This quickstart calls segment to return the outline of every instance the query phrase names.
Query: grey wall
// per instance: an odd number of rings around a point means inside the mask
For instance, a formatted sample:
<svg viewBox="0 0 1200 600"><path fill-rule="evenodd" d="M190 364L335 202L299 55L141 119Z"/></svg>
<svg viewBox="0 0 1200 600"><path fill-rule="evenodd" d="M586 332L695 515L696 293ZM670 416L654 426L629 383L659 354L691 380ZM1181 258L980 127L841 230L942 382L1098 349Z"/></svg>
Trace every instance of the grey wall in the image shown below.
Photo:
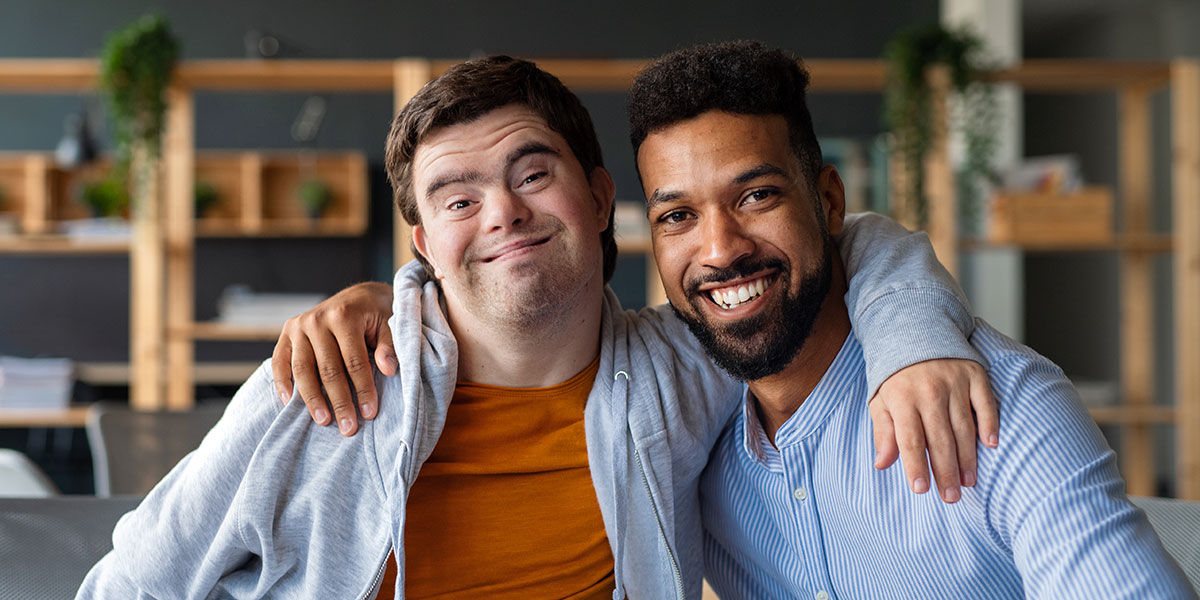
<svg viewBox="0 0 1200 600"><path fill-rule="evenodd" d="M535 57L639 58L653 56L690 43L747 37L756 38L806 57L875 57L895 29L937 20L937 0L810 2L778 1L709 2L595 2L463 0L428 2L233 0L149 2L131 1L6 0L0 4L0 57L94 57L108 32L152 8L167 16L182 41L185 58L232 58L244 56L243 35L253 27L280 38L284 56L306 58L392 58L402 56L449 58L496 52ZM197 252L197 317L212 317L216 296L227 283L244 282L262 290L331 292L363 278L388 279L391 270L388 191L378 166L391 112L391 98L385 95L330 95L328 114L315 147L362 149L372 160L373 230L366 240L289 240L201 241ZM122 258L0 257L0 354L67 356L87 360L124 360L127 354L127 262ZM197 138L200 148L293 147L287 131L306 95L205 95L197 99ZM81 97L23 97L0 95L0 150L52 150L62 131L62 118L82 105ZM596 120L620 199L641 199L631 164L621 94L588 94L584 99ZM869 136L878 132L878 100L869 96L813 98L818 134ZM644 275L637 260L625 260L614 285L627 304L640 304ZM243 358L236 353L264 356L270 347L237 348L206 343L199 348L199 358Z"/></svg>

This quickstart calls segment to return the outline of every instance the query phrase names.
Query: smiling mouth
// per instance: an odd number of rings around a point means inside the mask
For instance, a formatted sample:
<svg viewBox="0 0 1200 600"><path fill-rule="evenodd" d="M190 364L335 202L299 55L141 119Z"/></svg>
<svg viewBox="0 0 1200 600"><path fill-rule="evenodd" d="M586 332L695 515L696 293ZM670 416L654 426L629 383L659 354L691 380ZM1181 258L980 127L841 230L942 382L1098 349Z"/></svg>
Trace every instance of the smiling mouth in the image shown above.
<svg viewBox="0 0 1200 600"><path fill-rule="evenodd" d="M552 236L545 236L547 237L518 242L502 247L497 253L482 260L485 263L489 263L513 253L524 249L542 245L549 241Z"/></svg>
<svg viewBox="0 0 1200 600"><path fill-rule="evenodd" d="M743 304L751 301L761 296L775 281L774 276L763 276L751 281L736 285L708 290L707 293L712 301L720 307L726 310L731 310Z"/></svg>

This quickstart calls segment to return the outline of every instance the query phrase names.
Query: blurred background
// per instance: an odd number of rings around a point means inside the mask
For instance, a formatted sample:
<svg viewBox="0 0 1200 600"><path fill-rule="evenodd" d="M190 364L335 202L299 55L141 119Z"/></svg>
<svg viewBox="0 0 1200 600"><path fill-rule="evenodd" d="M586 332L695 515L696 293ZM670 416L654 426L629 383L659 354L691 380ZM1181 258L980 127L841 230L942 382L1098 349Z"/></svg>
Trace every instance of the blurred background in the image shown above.
<svg viewBox="0 0 1200 600"><path fill-rule="evenodd" d="M938 23L972 25L994 67L1005 67L1027 59L1104 59L1154 61L1200 55L1200 4L1182 0L911 0L820 3L749 0L738 2L598 2L449 0L441 2L226 0L185 2L6 0L0 7L0 59L95 58L109 34L152 10L165 17L181 44L181 59L459 59L496 52L531 58L644 59L695 43L752 37L807 59L880 59L888 41L909 28ZM195 143L198 167L209 150L262 153L262 185L302 178L308 156L344 157L330 165L364 181L361 201L337 201L349 228L239 232L221 227L222 212L199 216L194 261L195 321L208 322L259 300L286 304L297 297L257 297L253 294L301 294L319 299L360 280L389 280L394 270L391 193L382 169L383 147L393 110L392 92L287 91L267 93L200 91L195 96ZM1018 247L986 245L960 252L959 276L978 314L1052 359L1103 403L1121 402L1121 252L1105 247L1089 251L1025 251ZM69 403L127 402L130 337L130 274L128 253L11 250L0 248L0 356L69 359L74 374ZM1118 191L1119 99L1112 93L1025 93L1012 88L998 91L997 169L1009 169L1029 157L1062 156L1075 178L1087 184ZM872 93L814 93L809 102L827 159L837 163L853 188L855 208L887 209L886 143L882 96ZM78 135L81 120L102 158L114 149L113 127L97 92L7 93L0 88L0 151L10 158L59 150ZM80 424L32 423L16 419L0 430L0 445L29 455L65 494L94 492L91 450ZM1171 254L1161 251L1149 265L1152 404L1171 405L1175 399ZM273 342L231 336L215 340L196 337L196 363L237 363L242 366L197 373L196 400L227 398L254 365L269 356ZM581 93L595 121L620 201L640 203L621 92ZM1171 230L1170 112L1167 91L1151 91L1148 129L1152 134L1150 232ZM1171 417L1139 420L1154 457L1144 473L1155 495L1175 494L1175 436ZM644 305L649 289L644 255L624 255L612 285L628 308ZM1120 449L1123 427L1102 422L1111 441ZM1121 229L1119 198L1114 225Z"/></svg>

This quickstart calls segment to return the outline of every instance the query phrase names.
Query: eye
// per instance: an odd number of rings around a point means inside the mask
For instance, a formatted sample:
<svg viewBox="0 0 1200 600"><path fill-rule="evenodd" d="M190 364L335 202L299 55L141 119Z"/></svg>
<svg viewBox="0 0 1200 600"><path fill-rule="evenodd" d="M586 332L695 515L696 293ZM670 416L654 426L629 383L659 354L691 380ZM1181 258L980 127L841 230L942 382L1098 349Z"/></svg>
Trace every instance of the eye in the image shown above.
<svg viewBox="0 0 1200 600"><path fill-rule="evenodd" d="M454 211L461 210L469 207L472 203L468 200L458 200L453 202L452 202L447 206L447 210Z"/></svg>
<svg viewBox="0 0 1200 600"><path fill-rule="evenodd" d="M527 176L521 181L520 185L524 186L525 185L531 184L545 178L548 172L542 171L537 172Z"/></svg>
<svg viewBox="0 0 1200 600"><path fill-rule="evenodd" d="M657 219L659 223L670 224L678 224L688 219L690 215L686 211L680 210L673 210L663 214Z"/></svg>
<svg viewBox="0 0 1200 600"><path fill-rule="evenodd" d="M751 191L743 200L743 203L751 203L764 201L777 194L777 191L773 189L759 189Z"/></svg>

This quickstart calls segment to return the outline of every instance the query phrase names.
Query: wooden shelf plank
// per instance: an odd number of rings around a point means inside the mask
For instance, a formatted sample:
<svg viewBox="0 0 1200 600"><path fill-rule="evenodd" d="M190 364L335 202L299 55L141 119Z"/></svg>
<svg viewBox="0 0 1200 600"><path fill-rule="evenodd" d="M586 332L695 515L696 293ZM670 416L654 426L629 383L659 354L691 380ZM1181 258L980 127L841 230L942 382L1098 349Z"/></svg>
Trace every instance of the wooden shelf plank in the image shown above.
<svg viewBox="0 0 1200 600"><path fill-rule="evenodd" d="M98 79L99 65L97 61L92 59L0 59L0 90L8 92L68 92L89 91L95 89Z"/></svg>
<svg viewBox="0 0 1200 600"><path fill-rule="evenodd" d="M234 362L200 362L192 364L195 383L202 385L224 385L239 384L245 381L261 363L260 361L238 361ZM128 362L80 362L75 364L75 376L77 380L92 385L120 386L129 384L130 368Z"/></svg>
<svg viewBox="0 0 1200 600"><path fill-rule="evenodd" d="M13 235L9 236L0 236L0 254L27 254L66 255L101 254L125 254L129 252L130 244L126 241L110 241L92 240L69 237L61 235Z"/></svg>
<svg viewBox="0 0 1200 600"><path fill-rule="evenodd" d="M18 428L25 427L83 427L86 421L87 406L74 405L64 409L0 409L0 427Z"/></svg>
<svg viewBox="0 0 1200 600"><path fill-rule="evenodd" d="M963 238L959 245L964 249L971 250L995 248L1012 248L1030 252L1093 251L1120 251L1164 253L1171 252L1174 246L1171 234L1148 234L1144 235L1118 235L1107 241L1082 242L1038 243L999 243L980 238Z"/></svg>
<svg viewBox="0 0 1200 600"><path fill-rule="evenodd" d="M194 60L181 62L176 71L174 83L197 90L254 90L271 91L284 90L325 91L367 91L392 92L394 61L386 60L254 60L230 59L226 60Z"/></svg>
<svg viewBox="0 0 1200 600"><path fill-rule="evenodd" d="M1169 424L1174 422L1176 414L1175 406L1168 405L1127 405L1101 406L1088 406L1088 411L1098 424L1104 425L1113 424Z"/></svg>
<svg viewBox="0 0 1200 600"><path fill-rule="evenodd" d="M251 326L239 325L217 322L195 322L188 330L183 333L196 340L213 341L276 341L281 333L281 326Z"/></svg>
<svg viewBox="0 0 1200 600"><path fill-rule="evenodd" d="M1166 86L1170 79L1170 64L1164 61L1127 61L1072 59L1044 59L1040 60L1027 60L1015 67L996 71L986 74L984 79L989 81L1015 83L1026 91L1041 92L1066 92L1079 93L1118 89L1132 85L1154 88Z"/></svg>

